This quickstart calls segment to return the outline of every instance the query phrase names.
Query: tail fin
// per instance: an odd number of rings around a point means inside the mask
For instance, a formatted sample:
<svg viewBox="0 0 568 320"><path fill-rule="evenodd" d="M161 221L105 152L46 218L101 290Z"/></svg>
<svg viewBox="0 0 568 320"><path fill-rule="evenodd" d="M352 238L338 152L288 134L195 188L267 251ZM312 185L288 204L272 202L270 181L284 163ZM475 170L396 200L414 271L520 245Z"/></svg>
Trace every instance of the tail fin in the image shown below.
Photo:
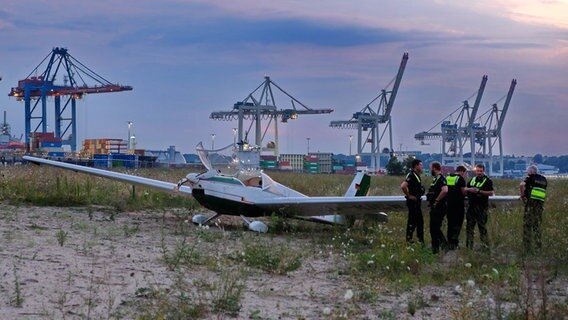
<svg viewBox="0 0 568 320"><path fill-rule="evenodd" d="M358 172L344 196L346 197L361 196L365 196L369 193L370 187L370 180L371 180L370 176L363 172Z"/></svg>

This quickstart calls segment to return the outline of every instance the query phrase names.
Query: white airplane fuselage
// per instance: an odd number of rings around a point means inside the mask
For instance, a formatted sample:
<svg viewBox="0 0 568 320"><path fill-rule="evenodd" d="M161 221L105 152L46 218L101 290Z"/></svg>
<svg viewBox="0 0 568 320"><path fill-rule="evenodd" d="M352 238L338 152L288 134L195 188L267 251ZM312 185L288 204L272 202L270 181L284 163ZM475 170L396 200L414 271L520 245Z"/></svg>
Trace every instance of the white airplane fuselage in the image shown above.
<svg viewBox="0 0 568 320"><path fill-rule="evenodd" d="M187 177L192 190L192 195L200 204L208 209L223 215L243 215L249 217L269 216L273 213L254 204L267 199L289 196L304 198L307 196L273 181L265 175L259 173L260 176L249 178L244 182L237 178L232 176L215 175L202 178L195 174L189 174Z"/></svg>

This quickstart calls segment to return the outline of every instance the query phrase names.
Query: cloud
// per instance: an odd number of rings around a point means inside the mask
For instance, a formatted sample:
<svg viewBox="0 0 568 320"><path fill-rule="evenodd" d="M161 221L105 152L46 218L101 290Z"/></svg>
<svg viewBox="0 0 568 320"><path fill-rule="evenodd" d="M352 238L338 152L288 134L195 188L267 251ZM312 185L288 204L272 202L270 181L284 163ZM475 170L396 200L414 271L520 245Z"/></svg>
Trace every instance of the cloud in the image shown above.
<svg viewBox="0 0 568 320"><path fill-rule="evenodd" d="M208 120L210 111L230 110L234 102L241 100L260 83L265 74L302 102L313 108L334 108L336 112L327 116L308 116L281 126L282 142L288 144L291 152L305 151L305 136L312 135L311 143L322 151L334 149L337 141L343 141L343 152L347 152L349 131L328 128L330 120L347 120L373 98L395 75L403 52L409 51L410 57L393 112L394 145L402 144L412 149L419 147L412 137L418 131L428 129L475 91L483 74L490 76L482 104L484 108L504 95L512 78L519 80L506 127L509 142L523 135L524 128L516 126L535 105L546 106L547 114L559 119L568 101L564 88L568 80L568 35L565 29L511 18L507 3L483 1L465 3L446 0L409 2L386 0L379 4L375 1L252 1L183 0L120 2L107 0L83 3L62 0L40 2L23 0L9 2L0 10L0 41L9 44L0 49L4 61L2 91L29 73L54 46L65 46L73 56L112 82L134 85L134 91L113 95L92 95L79 104L82 120L79 132L82 136L121 136L126 133L126 120L134 120L140 147L157 149L172 143L185 152L190 151L199 139L208 141L210 133L217 132L219 143L232 141L231 123ZM9 115L15 132L22 132L23 121L22 107L12 100L7 100L6 105L15 116ZM510 142L505 149L518 153L533 146ZM546 130L551 122L537 120L535 125ZM553 132L565 131L562 125Z"/></svg>

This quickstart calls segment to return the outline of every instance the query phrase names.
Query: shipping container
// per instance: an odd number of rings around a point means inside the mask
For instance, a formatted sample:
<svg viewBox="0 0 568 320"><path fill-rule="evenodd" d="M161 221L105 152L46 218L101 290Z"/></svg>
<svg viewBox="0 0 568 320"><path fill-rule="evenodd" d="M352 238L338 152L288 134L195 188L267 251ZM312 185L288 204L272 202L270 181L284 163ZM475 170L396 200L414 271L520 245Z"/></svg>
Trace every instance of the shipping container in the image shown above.
<svg viewBox="0 0 568 320"><path fill-rule="evenodd" d="M64 157L65 155L65 153L60 151L50 151L52 152L48 152L48 157Z"/></svg>
<svg viewBox="0 0 568 320"><path fill-rule="evenodd" d="M112 166L115 167L135 168L136 166L137 161L137 156L133 154L112 153L109 157L112 161Z"/></svg>
<svg viewBox="0 0 568 320"><path fill-rule="evenodd" d="M93 157L93 163L94 167L108 168L111 167L111 163L109 160L109 155L107 154L94 154Z"/></svg>
<svg viewBox="0 0 568 320"><path fill-rule="evenodd" d="M42 148L49 148L58 147L62 147L62 142L60 141L40 141L39 143L39 147Z"/></svg>
<svg viewBox="0 0 568 320"><path fill-rule="evenodd" d="M260 160L277 161L277 156L271 155L260 155Z"/></svg>

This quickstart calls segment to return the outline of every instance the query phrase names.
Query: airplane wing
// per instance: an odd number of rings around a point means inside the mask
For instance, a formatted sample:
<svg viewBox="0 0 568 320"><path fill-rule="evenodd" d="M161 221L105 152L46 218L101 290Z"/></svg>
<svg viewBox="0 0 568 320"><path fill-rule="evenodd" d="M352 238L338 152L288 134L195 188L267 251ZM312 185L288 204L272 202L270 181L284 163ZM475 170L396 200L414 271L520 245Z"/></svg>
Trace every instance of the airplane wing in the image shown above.
<svg viewBox="0 0 568 320"><path fill-rule="evenodd" d="M256 201L254 204L266 210L287 215L302 216L315 216L325 214L356 215L375 214L382 211L390 211L403 210L406 206L406 199L402 196L375 196L353 197L279 197Z"/></svg>
<svg viewBox="0 0 568 320"><path fill-rule="evenodd" d="M286 215L301 216L316 216L324 214L353 215L358 215L375 214L379 212L406 211L406 200L404 196L360 196L358 197L279 197L256 201L254 204L266 210ZM493 196L489 199L492 206L513 204L511 203L519 202L519 196ZM425 197L422 197L422 205L426 206L427 202Z"/></svg>
<svg viewBox="0 0 568 320"><path fill-rule="evenodd" d="M24 156L23 159L36 164L43 164L69 170L116 180L123 182L145 186L169 192L176 192L191 195L191 187L183 186L177 190L177 184L149 178L142 177L121 173L100 169L51 160L28 156Z"/></svg>

